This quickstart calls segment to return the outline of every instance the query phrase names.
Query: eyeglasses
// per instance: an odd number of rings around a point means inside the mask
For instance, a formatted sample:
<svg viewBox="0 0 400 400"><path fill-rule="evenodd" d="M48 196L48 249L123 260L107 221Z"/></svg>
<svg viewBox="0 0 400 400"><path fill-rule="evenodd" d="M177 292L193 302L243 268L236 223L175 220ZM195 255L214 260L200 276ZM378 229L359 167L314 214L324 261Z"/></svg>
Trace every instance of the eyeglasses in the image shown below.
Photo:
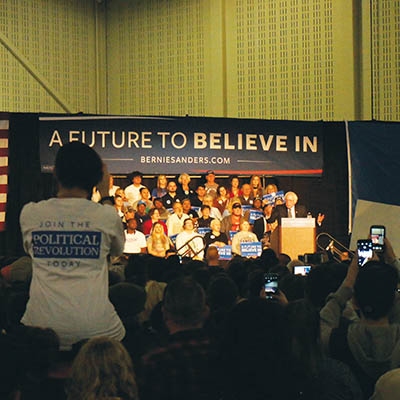
<svg viewBox="0 0 400 400"><path fill-rule="evenodd" d="M233 208L241 208L241 205L237 204L232 207Z"/></svg>

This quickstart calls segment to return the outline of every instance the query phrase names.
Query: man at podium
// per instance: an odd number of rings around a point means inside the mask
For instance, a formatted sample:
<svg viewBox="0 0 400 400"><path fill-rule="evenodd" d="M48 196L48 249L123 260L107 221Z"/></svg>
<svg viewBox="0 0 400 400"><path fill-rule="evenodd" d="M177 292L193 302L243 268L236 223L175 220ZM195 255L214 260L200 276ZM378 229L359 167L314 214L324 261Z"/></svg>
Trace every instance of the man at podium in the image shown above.
<svg viewBox="0 0 400 400"><path fill-rule="evenodd" d="M298 200L296 193L289 191L284 196L285 203L281 205L277 205L274 210L271 219L279 225L275 239L271 235L271 247L277 248L279 253L283 253L287 254L293 259L298 258L306 253L314 253L316 249L315 237L316 231L316 225L320 226L324 217L321 213L316 219L312 218L311 214L308 214L305 206L297 204Z"/></svg>
<svg viewBox="0 0 400 400"><path fill-rule="evenodd" d="M276 221L277 219L279 226L281 223L281 218L303 218L307 217L307 210L305 206L297 204L298 200L297 194L291 191L290 191L285 194L284 200L285 198L285 204L275 206L271 219L271 220ZM323 220L325 216L323 214L319 213L316 219L317 226L321 226Z"/></svg>

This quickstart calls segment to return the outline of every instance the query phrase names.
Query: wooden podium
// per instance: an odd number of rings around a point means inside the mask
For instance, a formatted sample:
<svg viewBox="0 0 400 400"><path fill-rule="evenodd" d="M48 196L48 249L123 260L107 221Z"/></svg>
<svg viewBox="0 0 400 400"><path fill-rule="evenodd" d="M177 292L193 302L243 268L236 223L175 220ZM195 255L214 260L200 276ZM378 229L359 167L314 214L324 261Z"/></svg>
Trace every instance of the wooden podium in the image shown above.
<svg viewBox="0 0 400 400"><path fill-rule="evenodd" d="M298 259L299 255L303 255L306 253L315 253L316 249L315 232L315 218L282 218L280 227L279 228L279 253L286 253L293 259Z"/></svg>

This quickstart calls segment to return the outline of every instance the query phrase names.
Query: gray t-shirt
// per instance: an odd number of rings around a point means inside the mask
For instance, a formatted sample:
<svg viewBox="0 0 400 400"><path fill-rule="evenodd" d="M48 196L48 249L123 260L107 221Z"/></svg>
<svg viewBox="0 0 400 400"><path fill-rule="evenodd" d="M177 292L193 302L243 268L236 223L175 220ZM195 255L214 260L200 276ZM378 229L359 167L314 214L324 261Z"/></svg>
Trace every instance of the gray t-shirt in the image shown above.
<svg viewBox="0 0 400 400"><path fill-rule="evenodd" d="M120 218L113 207L101 205L82 198L54 198L36 203L30 203L24 206L20 216L20 223L25 251L32 257L32 280L30 288L30 296L25 313L21 321L25 325L53 328L59 336L61 343L61 350L69 350L73 343L95 336L109 336L121 341L126 333L122 323L108 297L108 255L117 256L122 254L124 243L123 226Z"/></svg>

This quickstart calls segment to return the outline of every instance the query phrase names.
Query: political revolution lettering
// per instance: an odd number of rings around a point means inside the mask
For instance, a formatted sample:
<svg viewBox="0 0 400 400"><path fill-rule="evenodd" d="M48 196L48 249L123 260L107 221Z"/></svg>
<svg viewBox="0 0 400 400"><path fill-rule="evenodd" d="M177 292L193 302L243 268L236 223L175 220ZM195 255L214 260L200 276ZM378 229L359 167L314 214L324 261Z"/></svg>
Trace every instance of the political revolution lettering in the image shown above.
<svg viewBox="0 0 400 400"><path fill-rule="evenodd" d="M40 258L81 258L98 259L100 255L101 237L101 232L93 232L85 231L81 232L77 231L34 231L32 234L32 246L34 256Z"/></svg>
<svg viewBox="0 0 400 400"><path fill-rule="evenodd" d="M181 164L185 164L185 171L195 174L204 172L211 168L218 173L249 173L287 175L320 175L323 171L321 122L311 122L255 120L212 118L130 118L70 116L72 117L40 117L40 143L42 172L48 172L52 170L56 153L61 146L72 141L80 141L94 148L108 165L111 173L128 173L134 170L140 170L146 173L177 173L181 171Z"/></svg>

